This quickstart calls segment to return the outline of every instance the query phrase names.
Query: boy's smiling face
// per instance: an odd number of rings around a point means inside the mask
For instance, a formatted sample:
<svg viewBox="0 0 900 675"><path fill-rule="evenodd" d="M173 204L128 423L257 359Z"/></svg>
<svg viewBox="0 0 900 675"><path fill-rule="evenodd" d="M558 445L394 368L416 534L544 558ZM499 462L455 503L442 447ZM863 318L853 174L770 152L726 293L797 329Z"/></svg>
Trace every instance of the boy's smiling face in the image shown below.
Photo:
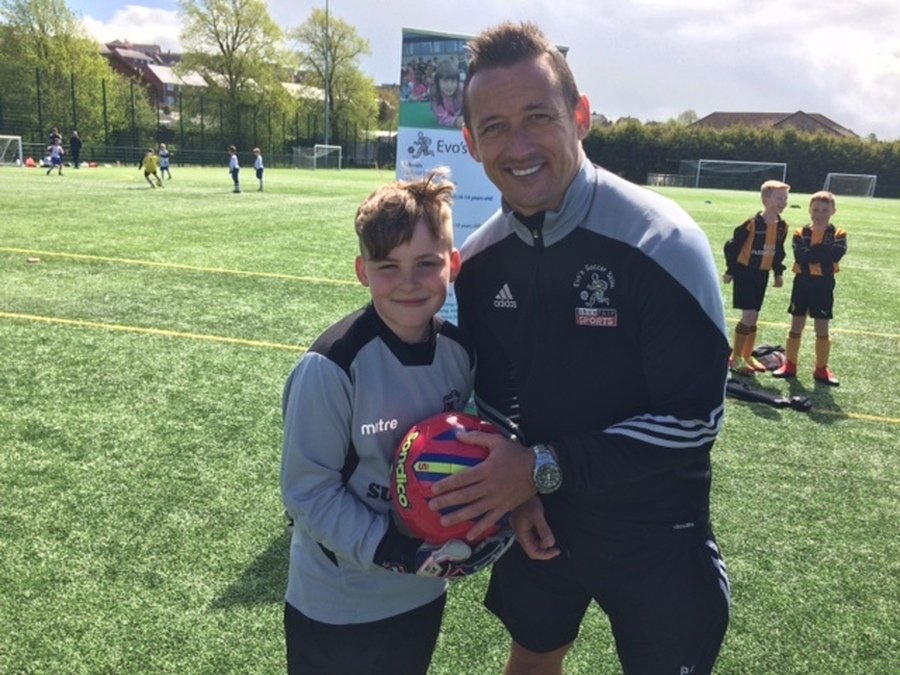
<svg viewBox="0 0 900 675"><path fill-rule="evenodd" d="M373 260L360 255L356 260L356 273L361 283L370 289L373 304L380 317L401 340L410 343L419 342L428 337L432 318L442 307L446 299L450 282L455 280L460 267L460 254L446 239L435 240L432 236L425 221L421 219L416 223L411 241L395 246L383 260Z"/></svg>
<svg viewBox="0 0 900 675"><path fill-rule="evenodd" d="M781 214L787 206L789 197L789 190L780 188L771 190L767 196L762 200L766 212L774 214Z"/></svg>

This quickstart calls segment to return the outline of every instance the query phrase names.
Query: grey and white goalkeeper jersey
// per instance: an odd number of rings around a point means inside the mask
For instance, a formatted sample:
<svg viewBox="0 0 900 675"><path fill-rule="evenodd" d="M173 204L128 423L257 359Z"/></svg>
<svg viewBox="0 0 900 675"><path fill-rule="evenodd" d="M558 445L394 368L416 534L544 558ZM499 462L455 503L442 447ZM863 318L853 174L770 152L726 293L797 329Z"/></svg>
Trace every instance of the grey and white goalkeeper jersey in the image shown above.
<svg viewBox="0 0 900 675"><path fill-rule="evenodd" d="M387 529L391 511L389 476L394 450L408 429L422 419L445 410L461 410L469 399L474 381L474 350L456 326L435 317L431 340L420 344L405 344L391 332L370 305L343 319L324 332L298 363L286 382L283 399L284 439L280 486L285 507L294 520L286 601L314 620L335 624L368 622L405 612L434 600L446 590L445 581L388 571L372 563L374 553Z"/></svg>

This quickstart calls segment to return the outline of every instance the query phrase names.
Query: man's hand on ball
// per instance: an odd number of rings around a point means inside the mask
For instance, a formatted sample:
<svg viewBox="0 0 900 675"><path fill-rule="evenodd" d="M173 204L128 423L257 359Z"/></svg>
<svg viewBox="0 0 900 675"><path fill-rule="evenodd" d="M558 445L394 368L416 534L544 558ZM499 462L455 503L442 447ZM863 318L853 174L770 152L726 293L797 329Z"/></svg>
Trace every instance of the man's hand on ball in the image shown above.
<svg viewBox="0 0 900 675"><path fill-rule="evenodd" d="M432 486L433 497L429 502L429 509L440 510L450 507L460 507L440 518L443 526L450 526L468 520L478 520L465 537L472 542L504 516L536 493L532 475L534 464L534 456L532 451L514 440L495 434L487 434L479 432L458 433L457 440L488 448L491 452L484 461L473 467L439 481Z"/></svg>

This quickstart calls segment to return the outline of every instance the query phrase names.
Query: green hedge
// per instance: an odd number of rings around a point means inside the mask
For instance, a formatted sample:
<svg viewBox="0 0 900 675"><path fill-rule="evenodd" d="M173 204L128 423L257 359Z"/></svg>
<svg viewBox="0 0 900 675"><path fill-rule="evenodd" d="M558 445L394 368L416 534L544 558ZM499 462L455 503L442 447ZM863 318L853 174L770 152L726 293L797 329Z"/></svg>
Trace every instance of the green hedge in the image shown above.
<svg viewBox="0 0 900 675"><path fill-rule="evenodd" d="M877 174L876 197L900 197L900 141L887 142L857 138L846 138L820 134L808 134L790 130L758 130L739 126L722 131L675 124L643 124L633 121L604 127L594 127L584 142L586 152L593 161L639 184L646 183L648 173L677 173L676 165L680 160L714 159L787 162L787 180L797 192L813 192L821 188L828 172Z"/></svg>

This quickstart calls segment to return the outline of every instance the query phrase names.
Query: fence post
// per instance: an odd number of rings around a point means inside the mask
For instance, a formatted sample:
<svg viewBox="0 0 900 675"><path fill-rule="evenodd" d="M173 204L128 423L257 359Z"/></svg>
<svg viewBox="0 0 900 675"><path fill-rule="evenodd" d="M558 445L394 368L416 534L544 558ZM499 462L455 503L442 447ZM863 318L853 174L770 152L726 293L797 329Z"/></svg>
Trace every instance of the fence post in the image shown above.
<svg viewBox="0 0 900 675"><path fill-rule="evenodd" d="M43 107L41 88L41 77L39 68L36 68L36 91L37 101L38 123L38 138L40 138L43 133L44 126L42 113Z"/></svg>
<svg viewBox="0 0 900 675"><path fill-rule="evenodd" d="M178 97L179 123L180 135L180 146L182 150L185 144L184 137L184 126L183 103L183 92L179 86Z"/></svg>
<svg viewBox="0 0 900 675"><path fill-rule="evenodd" d="M107 98L106 79L101 80L102 100L103 117L104 127L104 144L108 152L109 140L108 108Z"/></svg>
<svg viewBox="0 0 900 675"><path fill-rule="evenodd" d="M75 77L73 71L70 75L71 92L72 108L73 130L77 130L78 126L76 94Z"/></svg>
<svg viewBox="0 0 900 675"><path fill-rule="evenodd" d="M206 151L205 140L205 121L204 102L204 98L202 94L200 96L200 141L201 151Z"/></svg>
<svg viewBox="0 0 900 675"><path fill-rule="evenodd" d="M135 83L131 79L130 84L131 112L132 140L132 147L137 149L138 145L137 136L136 113L135 93L134 92Z"/></svg>

